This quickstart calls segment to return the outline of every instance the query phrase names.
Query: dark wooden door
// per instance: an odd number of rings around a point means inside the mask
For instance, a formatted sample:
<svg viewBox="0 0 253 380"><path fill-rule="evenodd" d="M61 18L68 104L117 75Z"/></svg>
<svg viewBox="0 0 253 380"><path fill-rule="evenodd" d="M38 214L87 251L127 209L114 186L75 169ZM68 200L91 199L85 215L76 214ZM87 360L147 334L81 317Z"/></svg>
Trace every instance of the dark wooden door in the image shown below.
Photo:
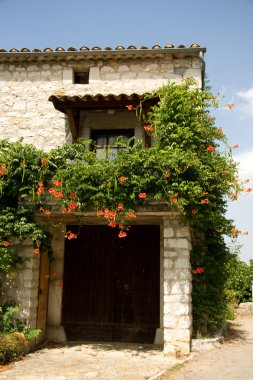
<svg viewBox="0 0 253 380"><path fill-rule="evenodd" d="M117 235L118 231L107 226L68 226L68 229L79 233L78 238L70 241L66 240L65 254L62 322L69 340L106 341L121 341L130 342L153 343L156 328L159 326L160 238L159 226L133 226L129 231L126 238L119 239Z"/></svg>

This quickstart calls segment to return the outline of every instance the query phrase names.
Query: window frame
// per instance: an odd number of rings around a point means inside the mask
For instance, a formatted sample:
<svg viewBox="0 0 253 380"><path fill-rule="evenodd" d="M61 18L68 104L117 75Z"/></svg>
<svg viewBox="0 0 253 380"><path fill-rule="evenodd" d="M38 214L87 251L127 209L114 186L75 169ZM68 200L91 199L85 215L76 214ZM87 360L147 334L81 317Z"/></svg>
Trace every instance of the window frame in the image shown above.
<svg viewBox="0 0 253 380"><path fill-rule="evenodd" d="M135 132L134 128L131 128L127 129L92 129L90 133L90 137L92 141L91 148L93 151L97 152L98 149L105 150L106 153L105 156L106 159L110 159L108 156L110 147L117 151L117 154L120 149L126 149L124 148L126 147L117 145L115 146L110 146L109 143L109 139L110 137L114 137L119 138L120 136L125 137L129 139L135 136ZM100 137L105 137L106 139L106 145L99 147L98 146L97 139ZM118 155L116 154L114 158Z"/></svg>

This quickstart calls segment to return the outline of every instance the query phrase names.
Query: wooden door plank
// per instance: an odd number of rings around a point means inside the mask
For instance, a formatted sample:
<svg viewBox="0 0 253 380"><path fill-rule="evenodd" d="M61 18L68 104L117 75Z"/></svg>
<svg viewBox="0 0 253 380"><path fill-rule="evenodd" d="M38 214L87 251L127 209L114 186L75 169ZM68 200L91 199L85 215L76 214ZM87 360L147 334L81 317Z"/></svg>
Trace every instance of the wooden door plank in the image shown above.
<svg viewBox="0 0 253 380"><path fill-rule="evenodd" d="M40 257L40 265L39 288L38 300L37 319L37 323L36 328L41 330L41 332L39 336L36 340L36 345L41 343L45 340L46 332L47 315L48 301L48 280L47 276L49 272L49 261L47 252L44 252Z"/></svg>

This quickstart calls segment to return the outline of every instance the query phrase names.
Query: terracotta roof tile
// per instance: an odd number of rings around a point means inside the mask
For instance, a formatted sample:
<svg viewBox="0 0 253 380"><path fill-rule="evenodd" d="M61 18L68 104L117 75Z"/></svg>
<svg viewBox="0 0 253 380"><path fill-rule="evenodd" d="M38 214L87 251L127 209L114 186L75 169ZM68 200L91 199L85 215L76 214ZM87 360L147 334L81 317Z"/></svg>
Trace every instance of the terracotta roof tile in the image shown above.
<svg viewBox="0 0 253 380"><path fill-rule="evenodd" d="M169 43L162 47L157 44L153 45L151 48L146 46L137 47L134 45L130 45L126 47L119 45L114 48L108 46L104 48L97 46L90 48L86 46L82 46L78 49L74 47L70 47L66 49L62 47L57 47L54 51L52 48L48 47L43 50L36 48L32 50L27 48L23 48L20 50L13 48L8 51L5 49L0 49L0 62L31 62L39 60L41 62L54 61L75 60L103 59L134 58L157 58L161 57L165 54L183 55L194 56L205 53L206 49L205 47L201 47L196 43L192 43L190 46L180 45L176 47L173 44Z"/></svg>
<svg viewBox="0 0 253 380"><path fill-rule="evenodd" d="M169 43L162 47L157 44L153 45L152 48L148 48L148 47L144 45L139 48L134 45L130 45L126 48L122 45L120 45L116 46L114 50L112 47L108 47L102 48L98 46L93 46L95 47L90 48L86 46L83 46L78 49L74 47L70 47L66 49L65 49L61 47L57 47L54 51L53 49L48 47L44 49L43 48L43 52L49 52L58 51L56 52L63 51L61 52L68 51L84 51L89 50L93 51L100 50L98 51L109 50L111 51L116 50L131 50L162 49L175 48L173 44ZM23 49L19 50L15 48L11 48L9 51L5 49L0 49L0 52L30 52L30 49L26 48L21 48ZM200 48L200 45L196 43L193 43L188 47L182 44L178 45L177 49L178 48ZM33 48L32 52L41 52L42 50L37 48Z"/></svg>
<svg viewBox="0 0 253 380"><path fill-rule="evenodd" d="M59 88L54 91L48 100L66 98L70 99L73 98L77 98L81 99L85 97L94 97L99 95L103 97L110 96L131 96L134 94L142 95L146 93L153 93L156 89L160 87L167 82L167 79L151 79L148 81L144 79L138 81L138 84L134 81L122 82L120 87L117 89L115 89L115 82L111 81L105 82L97 81L93 81L87 85L77 84L69 84Z"/></svg>

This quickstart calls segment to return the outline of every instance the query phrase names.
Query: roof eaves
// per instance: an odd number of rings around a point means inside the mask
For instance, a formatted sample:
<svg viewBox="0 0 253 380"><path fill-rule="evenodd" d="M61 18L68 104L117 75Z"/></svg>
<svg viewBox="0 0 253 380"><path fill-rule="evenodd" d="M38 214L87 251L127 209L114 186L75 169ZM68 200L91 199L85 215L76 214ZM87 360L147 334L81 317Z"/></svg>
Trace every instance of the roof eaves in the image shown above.
<svg viewBox="0 0 253 380"><path fill-rule="evenodd" d="M161 57L165 55L198 55L206 52L206 48L198 46L188 47L181 45L178 47L168 47L162 48L156 44L157 47L149 48L143 47L139 49L135 48L136 47L125 49L126 48L111 50L108 47L103 50L99 48L90 50L82 48L78 50L70 47L66 52L63 48L58 48L54 51L48 48L43 51L39 51L39 49L34 49L32 52L25 48L20 51L16 49L12 49L9 51L0 50L0 62L13 62L17 61L21 62L54 60L59 61L101 59L134 58L142 58Z"/></svg>

